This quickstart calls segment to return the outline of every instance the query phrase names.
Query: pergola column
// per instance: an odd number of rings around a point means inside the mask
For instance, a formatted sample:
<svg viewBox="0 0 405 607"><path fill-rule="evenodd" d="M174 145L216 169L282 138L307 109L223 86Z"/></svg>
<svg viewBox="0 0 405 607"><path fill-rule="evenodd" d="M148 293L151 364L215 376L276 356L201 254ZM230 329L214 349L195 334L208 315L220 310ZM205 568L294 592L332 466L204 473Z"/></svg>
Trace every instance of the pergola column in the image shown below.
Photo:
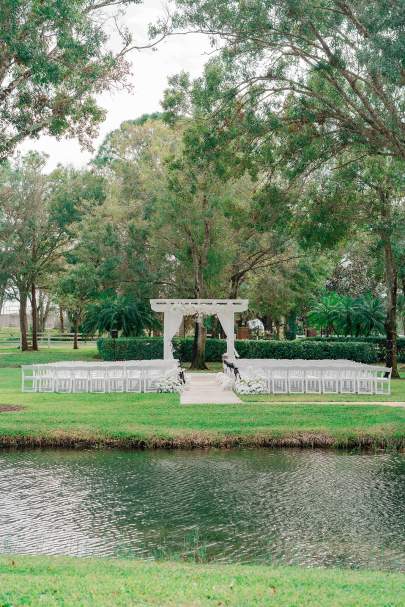
<svg viewBox="0 0 405 607"><path fill-rule="evenodd" d="M235 351L234 342L235 338L234 329L234 311L220 311L222 312L217 312L217 316L225 333L227 342L227 348L226 353L227 357L232 359L235 358Z"/></svg>
<svg viewBox="0 0 405 607"><path fill-rule="evenodd" d="M183 312L169 310L164 312L164 360L173 359L173 351L172 340L176 333L179 328L183 318Z"/></svg>

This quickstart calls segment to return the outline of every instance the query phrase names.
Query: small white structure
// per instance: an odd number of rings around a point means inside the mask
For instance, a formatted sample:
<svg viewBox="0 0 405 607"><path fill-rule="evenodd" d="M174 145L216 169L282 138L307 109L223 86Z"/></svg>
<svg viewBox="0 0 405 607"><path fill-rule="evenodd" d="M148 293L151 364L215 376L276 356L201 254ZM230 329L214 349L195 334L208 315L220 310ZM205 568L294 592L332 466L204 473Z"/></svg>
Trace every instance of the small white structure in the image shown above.
<svg viewBox="0 0 405 607"><path fill-rule="evenodd" d="M172 340L176 333L179 329L184 316L195 315L217 315L227 339L227 349L226 354L228 358L235 359L235 353L234 342L235 338L234 331L234 314L248 310L248 300L242 299L152 299L150 302L153 311L159 312L164 314L164 359L167 360L173 359L173 353Z"/></svg>

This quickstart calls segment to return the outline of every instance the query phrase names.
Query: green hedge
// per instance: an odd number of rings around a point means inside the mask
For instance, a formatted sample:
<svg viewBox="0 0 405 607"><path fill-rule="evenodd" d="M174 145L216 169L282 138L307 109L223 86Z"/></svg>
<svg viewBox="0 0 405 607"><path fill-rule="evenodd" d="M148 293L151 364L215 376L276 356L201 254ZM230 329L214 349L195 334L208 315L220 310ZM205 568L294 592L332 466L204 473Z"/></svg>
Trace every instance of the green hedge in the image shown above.
<svg viewBox="0 0 405 607"><path fill-rule="evenodd" d="M386 355L386 336L380 336L356 337L344 336L331 336L327 337L309 337L300 341L318 341L333 343L341 342L342 343L367 343L377 345L379 360L384 362ZM398 361L401 362L405 362L405 337L398 337L397 339Z"/></svg>
<svg viewBox="0 0 405 607"><path fill-rule="evenodd" d="M371 363L378 361L378 349L372 344L352 342L335 342L304 340L284 341L262 340L236 340L235 346L240 358L269 358L292 359L348 359L360 362ZM121 338L117 339L103 338L98 340L97 344L100 355L105 360L150 360L163 358L163 341L162 337L154 338L145 338ZM221 361L222 357L226 350L226 341L219 339L208 339L206 343L206 358L207 362ZM191 362L193 338L178 338L173 340L175 357L184 362Z"/></svg>
<svg viewBox="0 0 405 607"><path fill-rule="evenodd" d="M163 359L163 337L157 337L151 338L135 337L114 339L108 338L102 338L97 341L97 346L101 357L105 360L142 360ZM226 341L219 339L208 339L206 343L206 360L209 362L222 361L222 356L226 350ZM175 338L173 341L175 357L185 362L191 361L193 340L192 338Z"/></svg>
<svg viewBox="0 0 405 607"><path fill-rule="evenodd" d="M297 341L247 340L236 342L236 348L241 358L268 358L291 359L302 359L306 360L321 359L347 359L367 363L377 362L378 359L377 350L372 344L358 343L353 342L349 343L332 343L311 341L313 342Z"/></svg>

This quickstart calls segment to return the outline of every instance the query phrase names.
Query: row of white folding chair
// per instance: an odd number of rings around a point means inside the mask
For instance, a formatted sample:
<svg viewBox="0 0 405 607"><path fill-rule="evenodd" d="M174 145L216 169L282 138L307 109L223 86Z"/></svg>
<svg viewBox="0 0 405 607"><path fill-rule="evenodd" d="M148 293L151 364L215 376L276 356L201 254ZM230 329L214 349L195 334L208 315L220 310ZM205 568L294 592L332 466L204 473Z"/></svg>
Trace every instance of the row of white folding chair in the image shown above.
<svg viewBox="0 0 405 607"><path fill-rule="evenodd" d="M85 361L61 361L32 366L37 368L44 367L84 368L85 367L110 367L114 366L121 367L150 367L152 364L154 367L165 368L170 368L174 365L179 366L179 361L175 360L171 361L166 361L158 359L153 359L151 360L142 360L120 361L93 361L89 362Z"/></svg>
<svg viewBox="0 0 405 607"><path fill-rule="evenodd" d="M312 372L312 369L308 369L295 367L288 368L284 367L279 368L275 367L271 369L267 368L259 369L255 367L250 367L247 372L249 376L259 379L260 378L266 382L266 386L269 393L279 394L296 393L321 393L323 387L321 373Z"/></svg>
<svg viewBox="0 0 405 607"><path fill-rule="evenodd" d="M352 368L320 367L305 368L299 367L263 368L249 367L247 371L248 376L263 379L269 392L277 394L288 393L343 393L351 394L355 393L364 394L390 394L390 376L385 377L390 370L386 369L378 376L375 369Z"/></svg>
<svg viewBox="0 0 405 607"><path fill-rule="evenodd" d="M88 367L64 367L60 366L56 368L44 367L37 369L33 377L32 386L32 391L45 392L131 392L156 391L159 382L166 377L177 377L178 371L177 367L165 370L154 367L143 368L135 367L119 367L115 366L99 367L94 366Z"/></svg>

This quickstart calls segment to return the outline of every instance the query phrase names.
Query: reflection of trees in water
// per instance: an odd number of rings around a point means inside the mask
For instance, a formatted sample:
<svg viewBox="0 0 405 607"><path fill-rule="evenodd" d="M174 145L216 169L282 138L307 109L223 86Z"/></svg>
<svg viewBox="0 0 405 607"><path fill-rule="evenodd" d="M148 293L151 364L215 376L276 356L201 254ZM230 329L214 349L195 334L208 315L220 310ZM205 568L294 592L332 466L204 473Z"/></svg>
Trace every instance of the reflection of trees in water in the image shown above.
<svg viewBox="0 0 405 607"><path fill-rule="evenodd" d="M53 534L60 534L60 545L68 537L78 553L150 555L178 553L201 544L209 555L236 560L270 560L308 564L364 566L375 562L383 567L405 559L405 532L404 485L405 457L393 454L367 455L328 451L272 450L146 451L52 451L4 454L1 459L0 486L12 477L13 495L17 497L17 521L13 522L17 537L21 526L45 528L45 544L55 545ZM12 507L10 499L0 510L8 512ZM382 547L385 551L383 563L381 556Z"/></svg>

